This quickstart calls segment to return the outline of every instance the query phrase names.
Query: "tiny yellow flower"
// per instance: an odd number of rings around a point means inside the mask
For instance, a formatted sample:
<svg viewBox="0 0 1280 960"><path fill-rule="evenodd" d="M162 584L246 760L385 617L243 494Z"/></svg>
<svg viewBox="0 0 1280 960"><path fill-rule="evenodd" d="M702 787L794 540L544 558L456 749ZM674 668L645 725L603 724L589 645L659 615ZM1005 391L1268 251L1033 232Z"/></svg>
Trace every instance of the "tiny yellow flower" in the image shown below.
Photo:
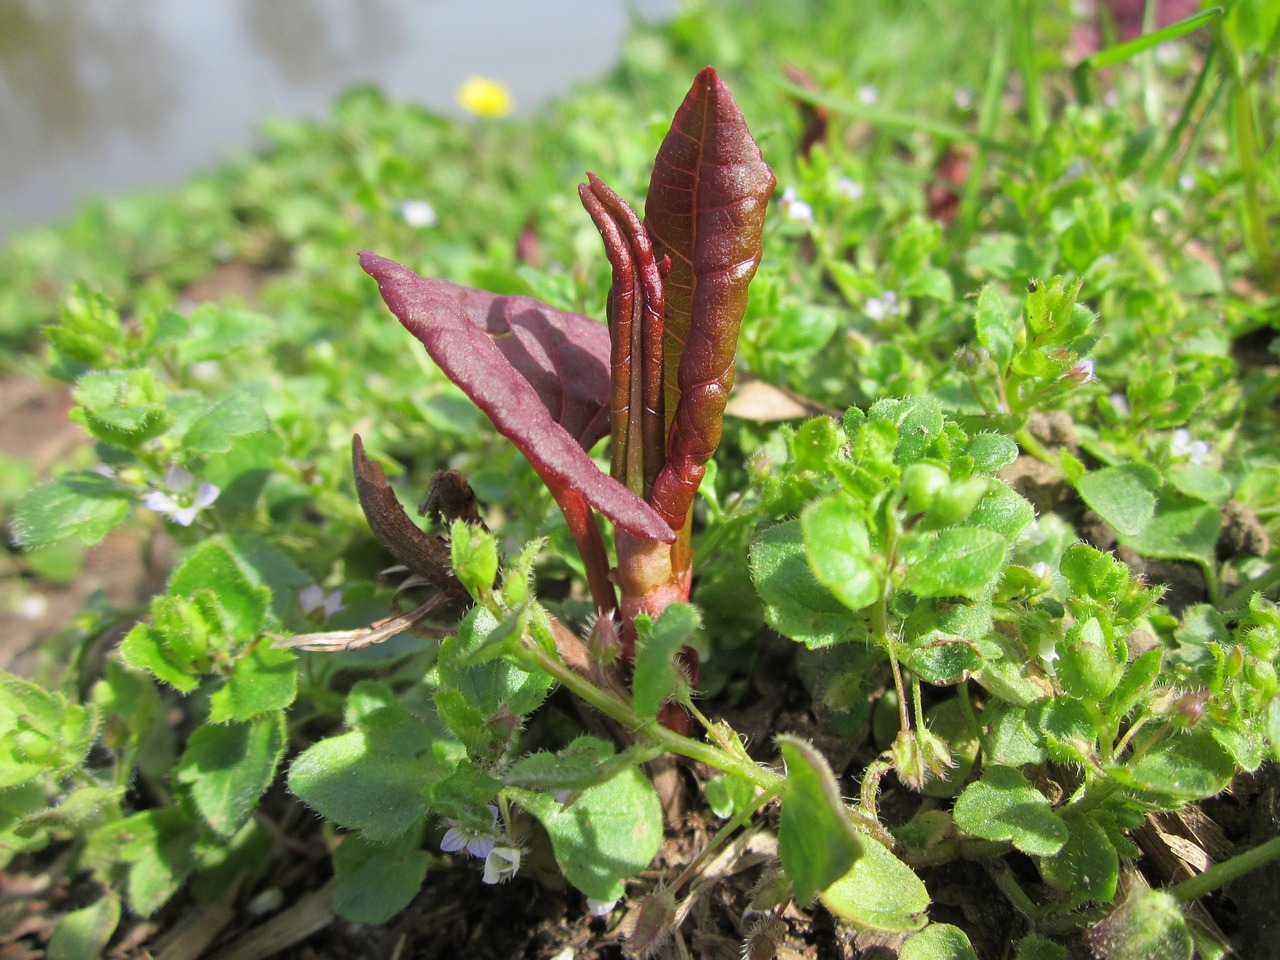
<svg viewBox="0 0 1280 960"><path fill-rule="evenodd" d="M506 86L499 81L490 78L473 75L467 78L458 90L456 100L463 109L480 117L493 118L504 116L512 112L513 106L512 96Z"/></svg>

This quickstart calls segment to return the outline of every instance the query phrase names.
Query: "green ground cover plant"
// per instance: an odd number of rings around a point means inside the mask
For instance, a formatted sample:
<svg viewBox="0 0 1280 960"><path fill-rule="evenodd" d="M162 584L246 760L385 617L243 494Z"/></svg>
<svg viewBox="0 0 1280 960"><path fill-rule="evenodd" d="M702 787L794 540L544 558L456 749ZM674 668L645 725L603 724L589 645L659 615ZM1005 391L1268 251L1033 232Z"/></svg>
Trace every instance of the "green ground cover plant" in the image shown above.
<svg viewBox="0 0 1280 960"><path fill-rule="evenodd" d="M669 25L635 27L616 73L525 120L447 121L362 88L344 95L328 122L271 124L271 146L168 194L95 203L66 225L16 237L0 285L0 327L15 369L64 384L85 437L38 485L16 457L3 487L15 579L73 581L88 550L121 531L140 532L149 556L174 555L162 590L139 609L92 601L19 675L0 675L0 856L9 871L47 870L78 886L34 936L51 956L89 956L204 904L243 904L272 887L290 853L322 848L332 912L374 926L416 909L443 871L564 889L598 956L685 950L715 924L695 908L714 877L737 893L733 948L758 958L823 944L896 950L902 958L1224 957L1232 934L1204 898L1280 857L1275 828L1180 875L1154 867L1149 837L1266 774L1280 752L1277 394L1276 71L1280 5L1239 0L1145 32L1065 54L1078 22L1020 1L840 11L794 2L688 5ZM191 303L192 283L235 264L254 274L254 299ZM947 891L976 877L982 914L953 909ZM762 715L766 681L803 708Z"/></svg>

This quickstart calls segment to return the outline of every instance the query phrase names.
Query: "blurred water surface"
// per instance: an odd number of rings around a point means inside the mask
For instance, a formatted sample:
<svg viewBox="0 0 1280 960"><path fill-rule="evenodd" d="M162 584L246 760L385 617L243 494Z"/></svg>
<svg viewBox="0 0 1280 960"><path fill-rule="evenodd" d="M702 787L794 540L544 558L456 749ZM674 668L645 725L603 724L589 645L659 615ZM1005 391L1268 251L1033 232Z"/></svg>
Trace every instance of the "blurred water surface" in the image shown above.
<svg viewBox="0 0 1280 960"><path fill-rule="evenodd" d="M262 119L275 116L323 116L336 94L356 83L375 83L394 97L412 100L444 113L459 113L453 94L469 74L496 78L511 88L517 113L527 113L578 81L602 74L614 63L631 18L671 16L678 0L226 0L205 4L190 0L0 0L0 241L19 228L64 217L85 197L172 184L239 148L254 146Z"/></svg>

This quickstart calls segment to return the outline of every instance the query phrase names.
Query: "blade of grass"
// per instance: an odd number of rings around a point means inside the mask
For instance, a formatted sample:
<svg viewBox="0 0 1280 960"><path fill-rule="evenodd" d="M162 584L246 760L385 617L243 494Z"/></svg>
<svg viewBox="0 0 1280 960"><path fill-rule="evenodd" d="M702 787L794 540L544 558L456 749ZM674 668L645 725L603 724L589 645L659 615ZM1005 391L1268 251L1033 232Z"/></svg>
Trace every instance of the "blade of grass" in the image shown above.
<svg viewBox="0 0 1280 960"><path fill-rule="evenodd" d="M1037 61L1033 25L1034 0L1009 0L1010 21L1013 31L1013 52L1023 79L1024 96L1028 125L1034 142L1039 142L1046 128L1046 116L1040 84L1039 69Z"/></svg>
<svg viewBox="0 0 1280 960"><path fill-rule="evenodd" d="M1087 64L1091 69L1097 70L1117 65L1159 45L1176 39L1204 26L1223 13L1223 7L1213 7L1176 23L1099 51L1082 61L1082 66Z"/></svg>
<svg viewBox="0 0 1280 960"><path fill-rule="evenodd" d="M1009 34L1004 25L1000 23L991 52L987 77L979 112L977 147L965 185L962 199L960 220L965 237L975 229L979 208L983 177L991 144L995 142L992 135L1001 114L1001 99L1007 85L1009 61Z"/></svg>
<svg viewBox="0 0 1280 960"><path fill-rule="evenodd" d="M1163 171L1168 171L1170 161L1187 127L1190 123L1196 106L1203 95L1209 77L1214 68L1217 52L1215 47L1211 47L1205 56L1198 75L1179 112L1178 116L1167 137L1163 146L1145 172L1145 179L1153 179Z"/></svg>
<svg viewBox="0 0 1280 960"><path fill-rule="evenodd" d="M922 117L918 115L878 109L855 101L850 101L781 81L777 89L798 100L827 108L836 112L865 121L875 126L891 129L922 132L950 142L973 143L995 152L1014 153L1023 148L997 140L987 138L959 126Z"/></svg>

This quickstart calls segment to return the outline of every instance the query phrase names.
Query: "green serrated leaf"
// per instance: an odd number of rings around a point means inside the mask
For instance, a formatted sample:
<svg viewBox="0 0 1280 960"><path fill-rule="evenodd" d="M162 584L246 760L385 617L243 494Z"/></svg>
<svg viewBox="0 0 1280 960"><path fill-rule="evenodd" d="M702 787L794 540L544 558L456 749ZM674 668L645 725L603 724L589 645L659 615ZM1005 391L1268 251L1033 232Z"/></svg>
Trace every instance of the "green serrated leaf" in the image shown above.
<svg viewBox="0 0 1280 960"><path fill-rule="evenodd" d="M988 762L1014 767L1030 764L1043 763L1046 758L1044 750L1038 745L1036 736L1027 721L1025 708L1015 706L1006 706L997 702L989 705L983 716L990 715L990 731L983 745L984 756Z"/></svg>
<svg viewBox="0 0 1280 960"><path fill-rule="evenodd" d="M796 901L805 904L849 872L860 852L859 837L853 826L828 763L812 745L795 737L783 736L778 738L778 744L787 765L787 776L782 795L782 811L778 834L779 854L783 868L791 879Z"/></svg>
<svg viewBox="0 0 1280 960"><path fill-rule="evenodd" d="M116 896L108 894L87 906L63 915L58 921L49 939L45 955L48 960L82 960L86 958L102 956L107 945L118 926L121 916L121 905Z"/></svg>
<svg viewBox="0 0 1280 960"><path fill-rule="evenodd" d="M1150 523L1155 512L1156 492L1161 484L1159 474L1152 468L1143 464L1130 463L1101 469L1087 473L1075 483L1077 490L1084 501L1121 535L1130 537L1139 535Z"/></svg>
<svg viewBox="0 0 1280 960"><path fill-rule="evenodd" d="M660 801L652 785L638 767L626 767L607 782L585 789L574 803L566 808L548 794L536 793L511 788L520 804L540 821L550 837L555 858L565 878L587 897L606 902L617 900L626 891L622 883L649 866L661 845L663 834L663 821Z"/></svg>
<svg viewBox="0 0 1280 960"><path fill-rule="evenodd" d="M750 568L756 589L764 603L766 622L781 634L811 647L830 646L849 638L852 626L848 608L815 578L807 558L800 521L792 520L767 528L753 543L750 550Z"/></svg>
<svg viewBox="0 0 1280 960"><path fill-rule="evenodd" d="M1194 464L1176 464L1165 470L1165 479L1178 491L1188 497L1220 506L1230 498L1232 490L1230 481L1220 473L1206 466Z"/></svg>
<svg viewBox="0 0 1280 960"><path fill-rule="evenodd" d="M1009 542L998 533L980 527L963 526L947 528L932 534L918 534L910 537L903 549L903 561L907 570L903 587L921 597L945 597L949 596L978 598L993 585L1001 570L1009 548Z"/></svg>
<svg viewBox="0 0 1280 960"><path fill-rule="evenodd" d="M229 837L237 833L252 815L259 797L271 783L285 748L287 732L283 713L277 712L252 722L221 725L207 724L197 728L190 737L175 774L175 781L184 787L191 804L206 824L220 836Z"/></svg>
<svg viewBox="0 0 1280 960"><path fill-rule="evenodd" d="M1094 721L1085 705L1078 700L1066 697L1040 699L1027 707L1027 716L1030 727L1038 733L1042 746L1053 758L1066 763L1090 763L1096 750L1097 734Z"/></svg>
<svg viewBox="0 0 1280 960"><path fill-rule="evenodd" d="M259 399L249 390L239 389L227 393L188 426L180 442L189 453L202 454L222 453L231 449L234 440L244 436L265 432L271 425Z"/></svg>
<svg viewBox="0 0 1280 960"><path fill-rule="evenodd" d="M964 931L954 925L937 923L931 923L904 943L899 954L899 960L978 960L977 954Z"/></svg>
<svg viewBox="0 0 1280 960"><path fill-rule="evenodd" d="M964 452L974 460L975 470L985 474L993 474L1016 461L1018 454L1017 443L1005 435L993 433L982 433L973 437Z"/></svg>
<svg viewBox="0 0 1280 960"><path fill-rule="evenodd" d="M63 695L46 691L37 684L9 673L0 673L0 789L20 785L43 775L56 777L78 766L87 755L97 733L99 715L93 705L69 704Z"/></svg>
<svg viewBox="0 0 1280 960"><path fill-rule="evenodd" d="M289 789L323 816L348 829L359 830L370 840L388 842L403 836L426 816L423 788L449 771L433 753L429 726L397 705L373 712L355 730L313 744L293 761L288 774Z"/></svg>
<svg viewBox="0 0 1280 960"><path fill-rule="evenodd" d="M1038 864L1045 880L1069 903L1078 904L1089 901L1110 901L1115 895L1119 872L1118 854L1105 829L1090 815L1078 813L1068 813L1062 818L1068 829L1068 839L1055 856L1042 858Z"/></svg>
<svg viewBox="0 0 1280 960"><path fill-rule="evenodd" d="M1226 788L1235 772L1235 765L1230 755L1207 731L1190 730L1166 736L1151 748L1134 765L1110 767L1107 772L1115 779L1128 787L1173 800L1188 801L1213 796Z"/></svg>
<svg viewBox="0 0 1280 960"><path fill-rule="evenodd" d="M258 642L244 655L237 658L224 685L210 696L210 722L217 724L233 721L249 721L262 714L286 708L293 703L297 690L297 658L292 651L273 649L266 638Z"/></svg>
<svg viewBox="0 0 1280 960"><path fill-rule="evenodd" d="M333 904L336 913L351 921L367 924L383 924L409 904L421 888L432 860L431 855L408 840L394 844L378 844L358 835L346 836L333 854L335 881Z"/></svg>
<svg viewBox="0 0 1280 960"><path fill-rule="evenodd" d="M862 508L846 494L837 494L812 504L802 514L801 525L808 561L815 579L851 610L858 611L875 602L881 594L881 576L876 565Z"/></svg>
<svg viewBox="0 0 1280 960"><path fill-rule="evenodd" d="M211 591L216 597L221 620L230 640L242 642L252 639L261 629L271 598L270 589L256 584L228 541L219 538L204 541L188 555L170 577L167 589L171 596L192 596L202 590Z"/></svg>
<svg viewBox="0 0 1280 960"><path fill-rule="evenodd" d="M113 479L89 472L71 472L37 486L24 496L16 507L10 529L16 544L29 549L37 549L74 537L86 546L97 544L113 529L126 519L133 497L126 487Z"/></svg>
<svg viewBox="0 0 1280 960"><path fill-rule="evenodd" d="M924 926L930 899L927 889L915 872L881 844L859 832L855 836L857 847L856 858L851 869L819 894L819 899L833 914L863 930L882 933L904 933L917 930Z"/></svg>
<svg viewBox="0 0 1280 960"><path fill-rule="evenodd" d="M457 519L453 524L450 533L451 561L459 580L473 598L477 599L491 591L498 573L498 557L497 544L492 534L478 526Z"/></svg>
<svg viewBox="0 0 1280 960"><path fill-rule="evenodd" d="M537 792L549 792L553 790L583 790L602 781L602 766L615 755L613 746L604 740L588 736L577 738L564 749L556 753L541 751L527 756L516 762L504 776L504 781L509 785Z"/></svg>
<svg viewBox="0 0 1280 960"><path fill-rule="evenodd" d="M171 420L165 405L165 391L150 369L92 371L78 380L72 396L80 406L71 411L71 419L81 423L98 439L133 450L144 442L164 432Z"/></svg>
<svg viewBox="0 0 1280 960"><path fill-rule="evenodd" d="M86 786L76 790L57 806L22 818L21 832L26 833L35 828L71 832L82 832L102 819L105 814L118 810L118 805L125 793L125 787L110 787Z"/></svg>
<svg viewBox="0 0 1280 960"><path fill-rule="evenodd" d="M669 698L681 699L687 695L687 680L679 670L674 658L680 649L690 641L701 625L700 613L688 603L673 603L662 612L656 621L650 621L647 616L638 615L635 619L637 633L635 665L632 682L634 710L642 717L656 717L658 709Z"/></svg>
<svg viewBox="0 0 1280 960"><path fill-rule="evenodd" d="M1002 481L992 480L987 488L987 492L966 519L967 525L988 529L999 534L1012 544L1021 534L1035 519L1035 512L1031 504Z"/></svg>
<svg viewBox="0 0 1280 960"><path fill-rule="evenodd" d="M1151 890L1140 882L1134 882L1126 899L1112 914L1086 931L1085 939L1097 956L1110 960L1191 960L1194 953L1193 944L1179 902L1168 892Z"/></svg>
<svg viewBox="0 0 1280 960"><path fill-rule="evenodd" d="M190 660L184 662L171 655L160 632L145 624L136 624L126 636L120 647L121 658L129 667L147 672L183 693L188 693L198 685L200 672Z"/></svg>
<svg viewBox="0 0 1280 960"><path fill-rule="evenodd" d="M992 285L986 285L981 290L977 300L974 318L977 341L984 346L991 357L1001 369L1007 368L1012 358L1015 347L1017 328L1016 321L1007 310L997 289Z"/></svg>
<svg viewBox="0 0 1280 960"><path fill-rule="evenodd" d="M1136 534L1121 536L1124 542L1145 556L1161 559L1184 559L1196 561L1209 569L1215 562L1215 547L1222 525L1222 513L1213 505L1171 493L1164 493L1160 498L1152 519Z"/></svg>
<svg viewBox="0 0 1280 960"><path fill-rule="evenodd" d="M953 812L957 826L971 835L991 840L1007 840L1023 852L1044 857L1052 856L1062 848L1069 836L1067 827L1062 818L1053 812L1049 799L1029 785L1022 773L1013 768L993 764L985 770L982 779L968 786L957 800Z"/></svg>
<svg viewBox="0 0 1280 960"><path fill-rule="evenodd" d="M469 706L487 718L504 709L513 716L522 716L532 712L543 702L553 682L549 676L541 672L528 672L502 659L491 659L477 663L488 653L500 656L508 639L519 636L513 631L518 625L509 617L501 621L483 606L477 605L465 616L456 633L442 643L439 654L439 668L442 684L458 692Z"/></svg>
<svg viewBox="0 0 1280 960"><path fill-rule="evenodd" d="M935 399L928 397L909 397L911 398L881 400L874 404L867 413L868 419L885 421L895 426L898 436L898 441L893 460L903 467L931 455L936 440L943 434L945 421L940 404Z"/></svg>
<svg viewBox="0 0 1280 960"><path fill-rule="evenodd" d="M177 892L199 863L198 849L199 827L179 809L170 807L143 811L109 826L106 831L115 838L120 859L129 864L126 887L129 906L138 914L149 917Z"/></svg>

